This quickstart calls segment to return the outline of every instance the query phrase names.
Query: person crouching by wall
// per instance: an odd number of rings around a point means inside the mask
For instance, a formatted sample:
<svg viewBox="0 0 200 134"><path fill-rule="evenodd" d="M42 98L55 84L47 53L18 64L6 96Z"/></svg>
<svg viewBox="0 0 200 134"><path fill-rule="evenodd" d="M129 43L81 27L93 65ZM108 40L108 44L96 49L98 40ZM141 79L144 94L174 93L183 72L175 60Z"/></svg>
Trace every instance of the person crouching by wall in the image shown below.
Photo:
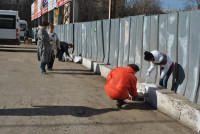
<svg viewBox="0 0 200 134"><path fill-rule="evenodd" d="M49 22L45 21L44 20L39 28L38 33L38 41L37 45L38 55L38 60L42 62L41 63L40 67L42 71L43 74L46 74L46 70L45 67L47 63L51 61L51 59L52 47L50 43L50 39L49 35L46 30L46 29L49 25Z"/></svg>
<svg viewBox="0 0 200 134"><path fill-rule="evenodd" d="M174 69L174 63L170 56L167 55L167 54L160 52L159 52L156 50L150 52L146 51L144 53L144 60L145 60L151 63L151 65L148 70L146 76L148 78L149 78L150 74L155 68L158 65L160 65L160 78L159 85L165 88L167 88L167 83L170 76Z"/></svg>
<svg viewBox="0 0 200 134"><path fill-rule="evenodd" d="M129 98L129 96L133 96L131 97L136 98L144 97L145 96L140 93L138 94L136 86L137 84L137 79L135 75L135 73L139 71L140 70L138 66L134 64L130 64L125 68L123 67L119 67L113 70L108 74L107 78L107 82L104 87L106 92L111 99L116 100L116 104L118 108L122 108L122 105L125 104L124 100Z"/></svg>
<svg viewBox="0 0 200 134"><path fill-rule="evenodd" d="M49 26L49 32L48 33L51 39L50 43L52 47L52 51L51 60L49 63L47 63L48 70L51 71L52 70L54 61L56 56L58 52L61 48L60 49L60 44L59 39L57 35L54 31L54 27L51 23Z"/></svg>

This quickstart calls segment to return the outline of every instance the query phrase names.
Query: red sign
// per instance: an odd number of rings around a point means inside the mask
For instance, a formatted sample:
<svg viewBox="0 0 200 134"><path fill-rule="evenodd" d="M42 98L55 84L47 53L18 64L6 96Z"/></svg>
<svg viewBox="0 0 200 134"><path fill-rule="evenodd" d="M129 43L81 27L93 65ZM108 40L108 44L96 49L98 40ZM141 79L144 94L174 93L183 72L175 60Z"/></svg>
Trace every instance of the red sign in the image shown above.
<svg viewBox="0 0 200 134"><path fill-rule="evenodd" d="M57 7L59 7L63 5L64 0L57 0Z"/></svg>

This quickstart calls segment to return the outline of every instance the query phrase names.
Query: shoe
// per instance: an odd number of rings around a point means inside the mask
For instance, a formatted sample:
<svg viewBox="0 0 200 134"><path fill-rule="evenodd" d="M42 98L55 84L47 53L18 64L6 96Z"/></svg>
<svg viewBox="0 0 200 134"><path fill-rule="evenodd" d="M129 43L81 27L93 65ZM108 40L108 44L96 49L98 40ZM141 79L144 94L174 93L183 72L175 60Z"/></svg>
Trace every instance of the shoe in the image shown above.
<svg viewBox="0 0 200 134"><path fill-rule="evenodd" d="M47 74L46 71L42 71L42 74Z"/></svg>
<svg viewBox="0 0 200 134"><path fill-rule="evenodd" d="M51 68L49 69L48 70L48 71L52 71L54 69Z"/></svg>
<svg viewBox="0 0 200 134"><path fill-rule="evenodd" d="M117 108L120 109L123 107L121 106L127 103L123 100L117 100L116 103Z"/></svg>

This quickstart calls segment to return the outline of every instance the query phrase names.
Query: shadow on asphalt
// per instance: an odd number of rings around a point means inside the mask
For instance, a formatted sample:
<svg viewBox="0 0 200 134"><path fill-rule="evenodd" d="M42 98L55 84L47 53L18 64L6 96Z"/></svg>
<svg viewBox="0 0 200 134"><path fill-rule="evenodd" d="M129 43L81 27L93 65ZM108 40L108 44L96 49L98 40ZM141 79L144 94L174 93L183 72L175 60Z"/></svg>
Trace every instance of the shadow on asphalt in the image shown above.
<svg viewBox="0 0 200 134"><path fill-rule="evenodd" d="M127 102L128 103L124 105L123 108L125 110L139 109L142 110L157 110L150 105L150 104L143 102L129 102L131 103Z"/></svg>
<svg viewBox="0 0 200 134"><path fill-rule="evenodd" d="M0 46L0 48L10 48L23 49L35 49L36 50L38 48L28 47L19 47L15 46L17 47L9 46L11 47L5 46Z"/></svg>
<svg viewBox="0 0 200 134"><path fill-rule="evenodd" d="M28 108L10 109L1 109L0 112L0 116L54 116L65 115L69 115L77 117L88 117L105 113L114 111L118 111L118 109L110 108L100 109L96 109L83 106L33 106L33 108Z"/></svg>
<svg viewBox="0 0 200 134"><path fill-rule="evenodd" d="M0 116L56 116L65 115L69 115L77 117L89 117L106 113L114 111L119 111L119 109L115 108L110 108L98 109L82 106L31 106L34 108L25 108L7 109L0 109ZM125 110L139 109L142 110L156 110L144 102L142 103L134 103L126 104L126 106L122 109Z"/></svg>
<svg viewBox="0 0 200 134"><path fill-rule="evenodd" d="M87 70L75 69L53 69L53 71L78 71L87 72L91 72L91 70Z"/></svg>
<svg viewBox="0 0 200 134"><path fill-rule="evenodd" d="M68 72L48 72L48 74L64 74L77 75L99 75L94 73L94 72L89 73L79 72L81 73ZM89 72L89 71L88 70L88 72Z"/></svg>
<svg viewBox="0 0 200 134"><path fill-rule="evenodd" d="M20 50L6 49L0 49L0 53L1 51L6 52L21 52L32 53L36 53L38 51L36 50Z"/></svg>

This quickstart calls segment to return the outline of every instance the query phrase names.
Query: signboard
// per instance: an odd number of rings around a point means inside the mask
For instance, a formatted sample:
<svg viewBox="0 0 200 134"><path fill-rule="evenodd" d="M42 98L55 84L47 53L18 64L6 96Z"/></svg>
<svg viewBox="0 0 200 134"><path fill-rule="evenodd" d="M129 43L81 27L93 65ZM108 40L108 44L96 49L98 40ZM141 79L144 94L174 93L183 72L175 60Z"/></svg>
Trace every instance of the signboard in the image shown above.
<svg viewBox="0 0 200 134"><path fill-rule="evenodd" d="M70 1L73 1L71 0L57 0L57 7L59 7L66 3Z"/></svg>
<svg viewBox="0 0 200 134"><path fill-rule="evenodd" d="M57 1L55 0L48 0L48 11L49 11L53 10L56 6L57 8Z"/></svg>
<svg viewBox="0 0 200 134"><path fill-rule="evenodd" d="M62 0L57 0L57 7L58 7L62 6L64 1Z"/></svg>
<svg viewBox="0 0 200 134"><path fill-rule="evenodd" d="M34 2L31 6L31 20L34 20Z"/></svg>
<svg viewBox="0 0 200 134"><path fill-rule="evenodd" d="M38 12L37 16L40 17L42 13L41 14L42 10L42 0L38 0Z"/></svg>
<svg viewBox="0 0 200 134"><path fill-rule="evenodd" d="M48 12L48 0L42 0L42 14L46 14L44 13Z"/></svg>
<svg viewBox="0 0 200 134"><path fill-rule="evenodd" d="M34 19L37 19L38 17L38 0L35 0L34 5Z"/></svg>

